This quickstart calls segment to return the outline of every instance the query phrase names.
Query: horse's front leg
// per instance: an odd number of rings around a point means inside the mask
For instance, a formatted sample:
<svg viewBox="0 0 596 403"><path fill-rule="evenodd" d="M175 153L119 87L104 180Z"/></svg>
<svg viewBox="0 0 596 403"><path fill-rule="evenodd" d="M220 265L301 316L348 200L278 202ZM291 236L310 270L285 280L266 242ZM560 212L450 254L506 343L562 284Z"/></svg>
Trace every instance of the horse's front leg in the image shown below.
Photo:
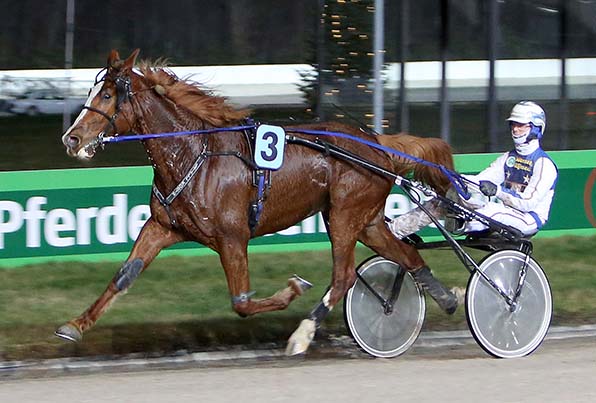
<svg viewBox="0 0 596 403"><path fill-rule="evenodd" d="M82 339L83 332L92 327L102 315L115 300L119 294L126 291L141 272L149 265L162 249L182 240L179 235L162 226L150 218L142 229L127 260L113 278L106 289L94 303L81 315L58 328L55 333L58 337L77 342Z"/></svg>
<svg viewBox="0 0 596 403"><path fill-rule="evenodd" d="M232 307L239 315L243 317L263 312L279 310L285 309L296 297L300 296L313 285L309 282L295 275L288 279L287 287L266 298L258 299L250 298L255 293L250 290L250 281L248 267L247 247L248 241L237 240L235 241L227 238L219 249L220 260L224 269L231 297Z"/></svg>

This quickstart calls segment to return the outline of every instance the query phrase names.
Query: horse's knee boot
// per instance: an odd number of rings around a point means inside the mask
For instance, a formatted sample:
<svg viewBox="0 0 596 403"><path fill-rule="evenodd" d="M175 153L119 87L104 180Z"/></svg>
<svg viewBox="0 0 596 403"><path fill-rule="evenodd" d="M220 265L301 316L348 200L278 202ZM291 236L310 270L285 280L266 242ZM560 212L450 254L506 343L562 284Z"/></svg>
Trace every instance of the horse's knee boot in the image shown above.
<svg viewBox="0 0 596 403"><path fill-rule="evenodd" d="M115 278L115 284L118 290L122 291L128 288L134 281L138 276L142 270L144 266L143 262L140 258L136 258L131 261L126 262L118 272Z"/></svg>
<svg viewBox="0 0 596 403"><path fill-rule="evenodd" d="M456 295L450 291L433 276L430 270L426 265L424 267L411 273L417 283L421 285L423 288L447 314L452 314L456 311L458 304L458 300Z"/></svg>

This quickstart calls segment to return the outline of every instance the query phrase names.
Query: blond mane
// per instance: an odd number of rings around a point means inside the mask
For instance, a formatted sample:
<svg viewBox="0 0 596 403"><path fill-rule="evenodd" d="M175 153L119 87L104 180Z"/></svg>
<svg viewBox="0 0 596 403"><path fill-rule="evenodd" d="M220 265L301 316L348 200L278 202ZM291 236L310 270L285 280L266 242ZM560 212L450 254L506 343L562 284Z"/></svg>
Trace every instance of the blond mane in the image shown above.
<svg viewBox="0 0 596 403"><path fill-rule="evenodd" d="M200 88L199 84L187 79L180 79L163 65L159 65L155 63L141 62L139 68L148 84L154 86L161 86L164 91L159 93L166 97L179 106L186 108L198 118L216 127L221 127L235 123L248 116L251 111L244 109L236 109L227 103L225 98L213 95L209 92Z"/></svg>

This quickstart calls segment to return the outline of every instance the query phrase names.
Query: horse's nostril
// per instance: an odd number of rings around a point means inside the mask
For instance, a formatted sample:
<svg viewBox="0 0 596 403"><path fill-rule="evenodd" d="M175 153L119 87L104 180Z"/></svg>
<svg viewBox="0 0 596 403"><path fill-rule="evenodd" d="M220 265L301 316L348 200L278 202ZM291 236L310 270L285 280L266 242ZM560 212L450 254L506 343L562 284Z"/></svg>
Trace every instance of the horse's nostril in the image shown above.
<svg viewBox="0 0 596 403"><path fill-rule="evenodd" d="M80 140L78 137L71 135L65 139L65 142L68 147L73 148L80 144Z"/></svg>

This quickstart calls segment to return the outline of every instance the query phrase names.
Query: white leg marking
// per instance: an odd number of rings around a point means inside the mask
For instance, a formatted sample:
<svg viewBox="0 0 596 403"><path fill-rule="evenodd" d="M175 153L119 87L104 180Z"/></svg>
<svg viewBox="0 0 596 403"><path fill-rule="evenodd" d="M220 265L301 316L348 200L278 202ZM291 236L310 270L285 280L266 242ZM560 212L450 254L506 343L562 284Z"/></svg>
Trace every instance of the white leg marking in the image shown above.
<svg viewBox="0 0 596 403"><path fill-rule="evenodd" d="M330 310L334 307L332 307L330 305L330 297L332 288L329 288L329 289L322 299L323 304Z"/></svg>
<svg viewBox="0 0 596 403"><path fill-rule="evenodd" d="M465 303L466 288L458 287L452 287L450 291L456 295L458 301L458 305L464 305Z"/></svg>

